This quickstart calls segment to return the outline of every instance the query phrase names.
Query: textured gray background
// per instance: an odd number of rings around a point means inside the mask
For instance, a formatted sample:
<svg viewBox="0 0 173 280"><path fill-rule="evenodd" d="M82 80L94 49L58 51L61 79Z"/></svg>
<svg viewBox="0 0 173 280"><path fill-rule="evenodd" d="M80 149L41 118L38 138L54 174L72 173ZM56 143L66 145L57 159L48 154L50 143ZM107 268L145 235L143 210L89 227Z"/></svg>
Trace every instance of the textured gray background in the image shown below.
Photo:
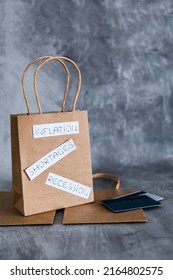
<svg viewBox="0 0 173 280"><path fill-rule="evenodd" d="M26 112L21 87L21 75L27 63L35 57L48 54L57 55L64 55L71 58L78 63L82 73L82 90L76 107L89 110L90 131L92 150L93 170L113 173L122 177L122 187L130 187L146 189L165 196L164 208L146 211L150 221L146 224L128 225L61 226L62 211L57 217L55 225L48 227L18 227L0 228L0 258L37 258L63 258L106 258L140 258L173 258L172 237L173 233L172 220L172 205L173 193L172 189L173 143L173 0L99 0L58 0L24 0L0 0L0 129L1 133L0 144L1 165L0 170L0 190L9 190L11 186L10 131L9 114ZM61 66L55 62L45 66L40 72L38 82L40 99L44 111L60 110L61 103L65 80L65 75ZM33 112L37 110L33 93L32 76L33 71L29 71L26 82L27 92ZM69 109L74 94L76 83L76 74L70 66L72 73L72 82L69 94L67 108ZM80 244L76 249L75 244Z"/></svg>

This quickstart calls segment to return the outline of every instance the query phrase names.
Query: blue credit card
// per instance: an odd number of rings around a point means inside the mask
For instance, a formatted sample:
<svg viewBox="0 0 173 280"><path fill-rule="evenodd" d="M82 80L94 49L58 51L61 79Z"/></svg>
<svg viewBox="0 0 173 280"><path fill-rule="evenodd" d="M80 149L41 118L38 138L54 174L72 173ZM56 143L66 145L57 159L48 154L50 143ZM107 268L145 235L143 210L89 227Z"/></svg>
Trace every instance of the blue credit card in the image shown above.
<svg viewBox="0 0 173 280"><path fill-rule="evenodd" d="M129 193L119 196L112 198L110 199L117 199L115 200L123 199L127 197L134 197L138 196L145 195L151 198L156 201L160 201L163 200L163 197L161 197L157 195L147 192L143 191L135 191L130 193Z"/></svg>
<svg viewBox="0 0 173 280"><path fill-rule="evenodd" d="M122 197L118 197L111 199L101 201L101 203L112 211L115 212L120 212L127 211L144 208L148 208L153 207L160 206L163 204L159 201L157 201L148 196L144 194L140 194L140 196L138 192L138 195L135 196L134 194L121 196Z"/></svg>

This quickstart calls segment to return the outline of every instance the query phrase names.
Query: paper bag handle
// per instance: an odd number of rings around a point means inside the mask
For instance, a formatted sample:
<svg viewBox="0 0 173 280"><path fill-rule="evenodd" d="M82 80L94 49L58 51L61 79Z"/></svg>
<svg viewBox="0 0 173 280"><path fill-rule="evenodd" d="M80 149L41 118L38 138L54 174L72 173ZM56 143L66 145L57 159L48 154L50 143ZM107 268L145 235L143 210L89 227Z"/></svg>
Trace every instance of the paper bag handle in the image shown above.
<svg viewBox="0 0 173 280"><path fill-rule="evenodd" d="M120 187L120 179L117 177L113 175L104 173L96 173L92 175L93 180L94 179L98 178L102 178L114 181L115 182L116 182L115 188L117 191Z"/></svg>
<svg viewBox="0 0 173 280"><path fill-rule="evenodd" d="M78 75L78 84L75 96L73 102L72 111L75 111L76 104L79 94L81 86L81 73L76 63L72 60L66 57L56 56L58 57L54 56L54 57L52 56L41 63L36 69L34 73L34 89L36 98L39 111L40 114L42 114L42 111L38 95L38 93L36 81L38 72L42 66L46 64L46 63L50 61L59 59L60 60L65 60L71 63L76 68ZM65 106L67 97L67 92L65 92L62 104L62 112L66 111L65 110Z"/></svg>
<svg viewBox="0 0 173 280"><path fill-rule="evenodd" d="M43 59L47 59L53 56L41 56L43 57L39 57L33 60L28 64L23 73L22 78L22 89L27 109L29 116L31 113L31 112L29 104L26 93L25 84L25 77L28 70L32 65L38 61ZM66 80L66 84L64 92L64 99L67 96L68 88L69 90L70 75L69 71L65 63L61 60L57 58L56 60L60 62L63 66L65 69L67 76ZM37 105L40 106L37 104L39 104L37 99L38 97L36 96ZM38 108L39 110L39 107Z"/></svg>

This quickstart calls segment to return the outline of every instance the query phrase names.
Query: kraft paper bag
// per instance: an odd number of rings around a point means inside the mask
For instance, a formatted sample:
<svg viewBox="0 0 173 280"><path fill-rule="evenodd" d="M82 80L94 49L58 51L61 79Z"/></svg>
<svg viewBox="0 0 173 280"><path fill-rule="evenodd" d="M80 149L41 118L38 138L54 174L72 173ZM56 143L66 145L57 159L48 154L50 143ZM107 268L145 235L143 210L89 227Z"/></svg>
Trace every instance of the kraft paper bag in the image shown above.
<svg viewBox="0 0 173 280"><path fill-rule="evenodd" d="M93 175L93 178L101 178L110 179L116 182L115 189L107 190L94 191L94 203L92 203L85 205L73 207L68 208L64 210L63 224L96 224L103 223L101 224L108 223L127 223L146 222L147 219L142 209L130 211L126 212L114 213L101 204L100 201L105 199L109 199L118 196L126 194L132 192L132 189L124 190L119 190L120 184L120 180L116 177L109 174L99 173Z"/></svg>
<svg viewBox="0 0 173 280"><path fill-rule="evenodd" d="M57 211L52 211L26 217L23 216L18 210L14 208L13 203L13 193L11 192L0 192L0 226L5 226L24 225L34 225L49 224L53 224L56 212Z"/></svg>
<svg viewBox="0 0 173 280"><path fill-rule="evenodd" d="M71 59L64 57L42 57L34 60L26 67L22 79L23 92L26 104L28 110L28 114L14 115L11 116L11 132L12 154L12 170L14 201L14 205L22 214L26 216L62 208L89 203L93 201L92 168L91 163L90 144L87 111L76 110L76 104L80 89L81 81L81 76L79 68ZM43 65L52 60L58 60L64 67L67 74L67 82L64 94L61 112L42 113L41 105L39 100L36 82L37 73ZM31 65L38 60L46 58L37 68L34 74L34 89L39 113L31 114L24 84L24 80L26 72ZM75 66L78 74L78 86L71 111L65 111L65 107L70 74L63 60L70 62Z"/></svg>

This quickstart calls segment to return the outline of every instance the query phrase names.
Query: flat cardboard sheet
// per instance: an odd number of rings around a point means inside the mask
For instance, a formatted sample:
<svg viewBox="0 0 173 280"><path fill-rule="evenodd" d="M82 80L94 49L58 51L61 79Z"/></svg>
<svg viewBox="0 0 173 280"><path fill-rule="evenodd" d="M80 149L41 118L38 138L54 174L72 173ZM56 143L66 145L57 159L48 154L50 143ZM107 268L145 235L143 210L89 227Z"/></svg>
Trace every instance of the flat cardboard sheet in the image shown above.
<svg viewBox="0 0 173 280"><path fill-rule="evenodd" d="M87 205L78 206L67 208L65 209L63 219L63 224L87 224L110 223L126 223L145 222L148 220L147 219L143 210L142 209L129 211L128 212L114 213L101 204L100 201L105 199L109 199L117 196L122 195L129 193L133 191L132 189L126 190L117 190L113 190L95 191L94 193L95 199L94 203L86 204Z"/></svg>
<svg viewBox="0 0 173 280"><path fill-rule="evenodd" d="M13 207L13 196L12 192L0 192L0 226L25 225L34 225L49 224L53 224L56 211L47 212L39 214L26 217L25 217L17 210Z"/></svg>

